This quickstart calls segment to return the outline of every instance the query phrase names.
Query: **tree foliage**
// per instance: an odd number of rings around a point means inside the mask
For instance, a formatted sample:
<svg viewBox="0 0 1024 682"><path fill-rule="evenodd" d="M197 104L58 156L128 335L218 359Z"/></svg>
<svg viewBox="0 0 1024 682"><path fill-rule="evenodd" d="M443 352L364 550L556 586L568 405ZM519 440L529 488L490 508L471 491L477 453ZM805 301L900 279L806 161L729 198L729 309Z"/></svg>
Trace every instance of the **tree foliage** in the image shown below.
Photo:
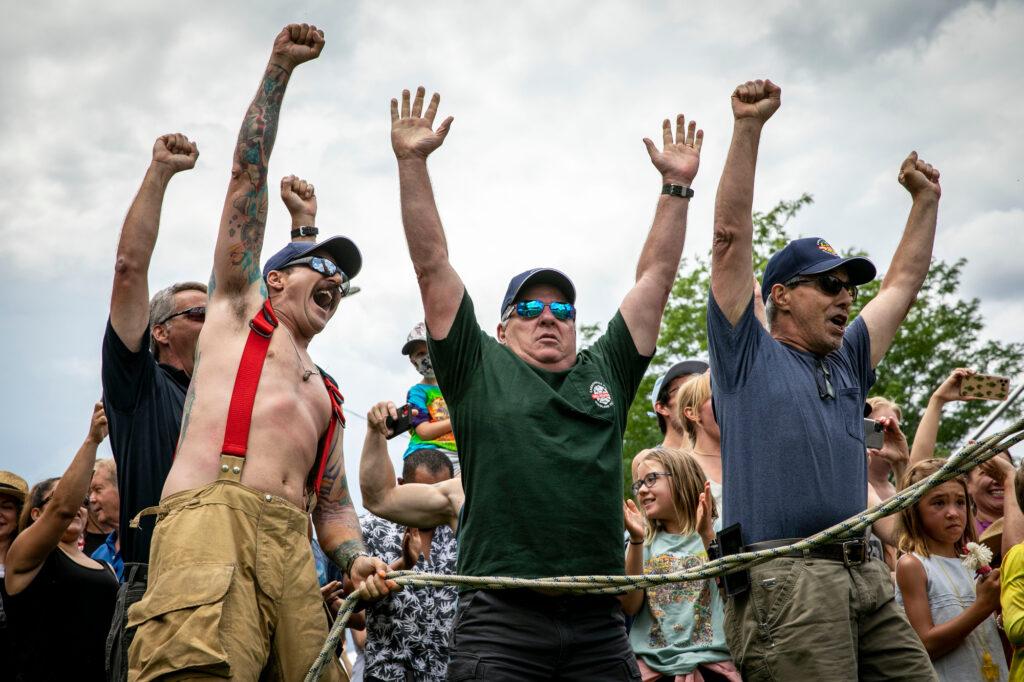
<svg viewBox="0 0 1024 682"><path fill-rule="evenodd" d="M984 326L978 299L963 300L957 295L965 259L954 262L934 261L919 295L898 332L893 344L876 370L877 380L869 395L882 395L897 402L903 409L903 430L912 438L932 392L955 368L965 366L984 373L1015 377L1024 372L1024 344L980 340ZM710 255L684 257L664 314L658 341L658 351L630 409L624 443L624 495L628 495L631 460L636 453L663 441L649 398L656 378L678 360L707 357L706 307L710 285ZM760 276L770 256L793 238L786 232L786 224L803 208L813 202L811 195L805 194L793 201L781 201L768 212L754 212L753 271ZM937 442L937 455L948 454L996 405L988 400L951 403L944 412ZM879 291L882 272L876 280L860 288L860 294L852 310L851 321ZM579 331L582 344L594 341L601 331L598 325L582 325ZM1018 418L1024 409L1020 403L1007 410L1006 419Z"/></svg>

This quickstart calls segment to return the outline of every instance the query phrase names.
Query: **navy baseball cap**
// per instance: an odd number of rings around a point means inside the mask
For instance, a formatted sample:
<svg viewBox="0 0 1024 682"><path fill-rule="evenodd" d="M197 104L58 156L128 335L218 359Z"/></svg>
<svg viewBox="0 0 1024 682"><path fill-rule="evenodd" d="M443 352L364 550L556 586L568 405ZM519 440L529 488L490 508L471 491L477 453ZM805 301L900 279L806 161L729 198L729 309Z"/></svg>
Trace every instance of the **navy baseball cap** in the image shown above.
<svg viewBox="0 0 1024 682"><path fill-rule="evenodd" d="M343 271L350 281L361 270L361 255L354 242L345 237L336 236L321 242L294 241L289 243L267 260L262 270L264 280L270 271L283 269L293 262L315 252L328 256Z"/></svg>
<svg viewBox="0 0 1024 682"><path fill-rule="evenodd" d="M657 379L654 385L651 396L652 409L657 402L666 403L667 393L672 381L678 377L690 375L701 375L709 369L709 365L705 362L698 360L686 360L677 363L670 368L667 372Z"/></svg>
<svg viewBox="0 0 1024 682"><path fill-rule="evenodd" d="M565 296L568 303L575 303L576 293L573 283L565 274L558 270L551 268L535 268L518 274L511 279L502 302L499 314L503 316L505 312L516 300L521 290L529 285L540 284L549 284L560 290Z"/></svg>
<svg viewBox="0 0 1024 682"><path fill-rule="evenodd" d="M812 275L825 273L841 266L845 267L851 284L861 285L873 280L876 275L876 268L869 259L862 257L841 258L828 242L819 237L809 237L793 240L770 258L766 267L761 285L763 301L767 301L774 284L782 284L800 275Z"/></svg>

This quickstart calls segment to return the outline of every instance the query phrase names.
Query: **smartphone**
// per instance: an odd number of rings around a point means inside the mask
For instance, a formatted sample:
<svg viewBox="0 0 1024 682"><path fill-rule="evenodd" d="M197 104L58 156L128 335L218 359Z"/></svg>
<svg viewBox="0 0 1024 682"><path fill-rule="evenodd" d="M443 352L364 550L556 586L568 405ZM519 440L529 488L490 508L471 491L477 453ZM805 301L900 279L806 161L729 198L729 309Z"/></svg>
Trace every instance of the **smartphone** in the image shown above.
<svg viewBox="0 0 1024 682"><path fill-rule="evenodd" d="M743 546L739 522L717 532L717 539L721 556L726 556L741 553ZM749 589L750 577L748 569L721 576L726 596L731 597L745 593Z"/></svg>
<svg viewBox="0 0 1024 682"><path fill-rule="evenodd" d="M1009 392L1009 378L991 375L976 374L962 378L959 392L960 398L972 398L1003 401L1007 399Z"/></svg>
<svg viewBox="0 0 1024 682"><path fill-rule="evenodd" d="M392 433L386 437L389 440L400 434L410 430L412 423L412 409L409 404L405 404L397 409L398 416L397 420L387 415L385 424Z"/></svg>
<svg viewBox="0 0 1024 682"><path fill-rule="evenodd" d="M865 446L868 449L881 449L884 443L884 428L882 424L874 420L865 418L863 421L863 427Z"/></svg>

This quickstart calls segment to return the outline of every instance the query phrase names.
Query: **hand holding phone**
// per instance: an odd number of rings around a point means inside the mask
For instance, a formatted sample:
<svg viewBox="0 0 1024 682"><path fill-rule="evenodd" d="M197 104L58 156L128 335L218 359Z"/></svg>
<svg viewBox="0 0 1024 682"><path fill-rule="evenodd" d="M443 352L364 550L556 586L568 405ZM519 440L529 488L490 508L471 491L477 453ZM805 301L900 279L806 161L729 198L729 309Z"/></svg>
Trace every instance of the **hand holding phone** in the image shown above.
<svg viewBox="0 0 1024 682"><path fill-rule="evenodd" d="M398 417L397 419L387 416L385 420L385 425L391 433L385 437L389 440L400 434L409 430L412 425L412 408L408 403L397 409Z"/></svg>
<svg viewBox="0 0 1024 682"><path fill-rule="evenodd" d="M865 445L866 449L881 449L884 444L884 428L882 424L874 420L865 418L863 421L863 429Z"/></svg>

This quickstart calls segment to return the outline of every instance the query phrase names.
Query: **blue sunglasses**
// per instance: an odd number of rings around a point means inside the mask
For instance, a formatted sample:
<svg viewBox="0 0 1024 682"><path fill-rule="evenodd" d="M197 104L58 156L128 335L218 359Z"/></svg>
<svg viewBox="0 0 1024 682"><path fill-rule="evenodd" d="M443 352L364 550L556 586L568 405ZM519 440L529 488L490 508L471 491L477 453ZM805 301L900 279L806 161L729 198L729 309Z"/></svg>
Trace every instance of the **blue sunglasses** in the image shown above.
<svg viewBox="0 0 1024 682"><path fill-rule="evenodd" d="M326 277L330 277L336 274L340 275L342 282L340 288L342 296L346 296L349 292L350 288L350 281L346 274L332 261L326 258L314 256L293 260L284 267L290 267L298 265L304 265L309 267L320 274Z"/></svg>
<svg viewBox="0 0 1024 682"><path fill-rule="evenodd" d="M550 309L553 316L557 319L562 321L575 319L576 312L573 304L566 302L554 302L548 303L538 300L526 300L515 303L515 312L520 317L528 319L537 317L541 315L546 307Z"/></svg>

